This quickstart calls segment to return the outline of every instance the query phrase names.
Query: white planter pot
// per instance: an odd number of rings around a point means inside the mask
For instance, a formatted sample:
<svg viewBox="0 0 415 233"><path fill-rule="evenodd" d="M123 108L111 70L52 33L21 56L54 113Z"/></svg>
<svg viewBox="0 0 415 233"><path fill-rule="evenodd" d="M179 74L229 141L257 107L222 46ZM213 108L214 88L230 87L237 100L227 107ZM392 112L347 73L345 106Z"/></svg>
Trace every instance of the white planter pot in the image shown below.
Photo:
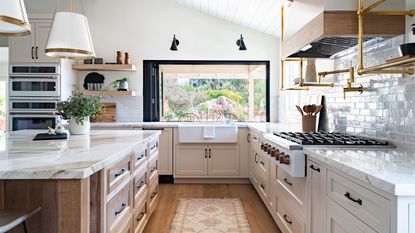
<svg viewBox="0 0 415 233"><path fill-rule="evenodd" d="M72 135L86 135L90 133L90 118L88 117L87 116L84 120L84 124L78 124L75 119L70 119L69 122L69 130Z"/></svg>

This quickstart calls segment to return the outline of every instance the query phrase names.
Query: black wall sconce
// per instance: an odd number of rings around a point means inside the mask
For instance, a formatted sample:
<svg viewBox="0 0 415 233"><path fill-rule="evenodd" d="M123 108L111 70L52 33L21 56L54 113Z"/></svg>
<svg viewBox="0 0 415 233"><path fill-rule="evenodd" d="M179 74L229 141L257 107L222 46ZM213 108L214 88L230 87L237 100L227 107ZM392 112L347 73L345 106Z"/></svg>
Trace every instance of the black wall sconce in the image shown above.
<svg viewBox="0 0 415 233"><path fill-rule="evenodd" d="M247 48L244 42L244 39L242 34L241 33L240 38L236 43L238 47L239 45L239 50L247 50Z"/></svg>
<svg viewBox="0 0 415 233"><path fill-rule="evenodd" d="M180 44L179 40L176 39L175 35L174 33L172 44L170 48L171 51L176 51L178 50L177 46Z"/></svg>

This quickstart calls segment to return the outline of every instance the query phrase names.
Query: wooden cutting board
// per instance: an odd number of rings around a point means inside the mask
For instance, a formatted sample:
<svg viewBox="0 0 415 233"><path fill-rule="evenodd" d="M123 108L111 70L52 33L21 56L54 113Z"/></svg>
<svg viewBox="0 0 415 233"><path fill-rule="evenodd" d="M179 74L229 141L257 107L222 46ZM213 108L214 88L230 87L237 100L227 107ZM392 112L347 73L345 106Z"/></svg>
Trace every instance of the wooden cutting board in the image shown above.
<svg viewBox="0 0 415 233"><path fill-rule="evenodd" d="M103 107L101 111L96 118L91 118L91 122L115 122L116 120L116 103L103 103Z"/></svg>

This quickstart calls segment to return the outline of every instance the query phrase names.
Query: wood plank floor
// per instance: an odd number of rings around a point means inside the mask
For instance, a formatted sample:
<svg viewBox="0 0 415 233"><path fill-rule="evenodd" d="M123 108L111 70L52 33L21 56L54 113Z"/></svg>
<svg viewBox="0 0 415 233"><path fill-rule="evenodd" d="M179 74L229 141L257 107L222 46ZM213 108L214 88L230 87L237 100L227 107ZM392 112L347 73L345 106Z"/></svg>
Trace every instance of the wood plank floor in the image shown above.
<svg viewBox="0 0 415 233"><path fill-rule="evenodd" d="M179 202L179 198L241 198L252 232L253 233L281 233L265 206L252 185L248 184L235 185L219 184L160 184L160 196L159 203L155 211L151 217L143 233L169 233L171 224L175 215Z"/></svg>

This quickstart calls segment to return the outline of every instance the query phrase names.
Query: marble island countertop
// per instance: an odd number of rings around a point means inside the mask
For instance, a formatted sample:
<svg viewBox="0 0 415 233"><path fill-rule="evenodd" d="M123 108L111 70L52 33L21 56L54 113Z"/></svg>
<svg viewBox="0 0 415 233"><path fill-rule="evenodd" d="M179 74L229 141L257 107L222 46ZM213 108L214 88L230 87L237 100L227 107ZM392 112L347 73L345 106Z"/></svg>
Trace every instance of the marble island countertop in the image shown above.
<svg viewBox="0 0 415 233"><path fill-rule="evenodd" d="M98 171L118 160L120 156L124 156L136 146L147 143L151 140L160 135L160 131L107 130L91 131L90 135L72 135L68 140L36 141L32 140L39 131L26 130L0 135L0 179L80 179L88 177Z"/></svg>
<svg viewBox="0 0 415 233"><path fill-rule="evenodd" d="M349 149L345 150L319 149L306 148L305 153L311 158L318 161L335 168L363 182L396 196L415 196L415 152L410 149L395 149L375 150Z"/></svg>

